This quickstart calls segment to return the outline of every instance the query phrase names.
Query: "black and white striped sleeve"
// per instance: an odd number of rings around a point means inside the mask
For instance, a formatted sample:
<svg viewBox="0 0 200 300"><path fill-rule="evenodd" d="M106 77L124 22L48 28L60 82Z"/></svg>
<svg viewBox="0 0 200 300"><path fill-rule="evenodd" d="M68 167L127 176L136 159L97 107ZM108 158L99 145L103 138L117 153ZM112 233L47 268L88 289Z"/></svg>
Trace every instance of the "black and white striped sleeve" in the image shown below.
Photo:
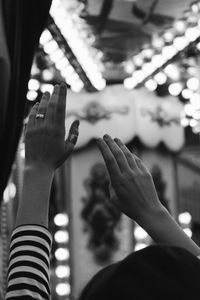
<svg viewBox="0 0 200 300"><path fill-rule="evenodd" d="M16 228L13 232L11 237L7 284L7 290L5 300L24 300L35 299L39 300L50 299L49 275L50 265L50 255L52 240L50 232L44 227L37 225L24 225Z"/></svg>

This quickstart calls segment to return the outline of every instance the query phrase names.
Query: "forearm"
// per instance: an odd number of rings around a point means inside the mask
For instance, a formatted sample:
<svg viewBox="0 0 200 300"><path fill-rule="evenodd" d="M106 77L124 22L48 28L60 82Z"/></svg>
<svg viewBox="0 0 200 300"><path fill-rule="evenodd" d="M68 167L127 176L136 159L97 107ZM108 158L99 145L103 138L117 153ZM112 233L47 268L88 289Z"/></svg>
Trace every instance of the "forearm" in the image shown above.
<svg viewBox="0 0 200 300"><path fill-rule="evenodd" d="M44 226L48 228L48 221L49 203L50 191L53 178L53 172L32 167L25 167L24 175L24 179L22 192L22 196L20 200L17 214L16 223L16 227L24 224L35 224Z"/></svg>
<svg viewBox="0 0 200 300"><path fill-rule="evenodd" d="M192 239L188 237L185 233L172 217L167 210L163 207L163 208L157 211L155 215L151 215L148 220L141 222L141 226L145 229L155 242L169 245L176 246L184 248L196 256L200 255L200 248L196 245Z"/></svg>

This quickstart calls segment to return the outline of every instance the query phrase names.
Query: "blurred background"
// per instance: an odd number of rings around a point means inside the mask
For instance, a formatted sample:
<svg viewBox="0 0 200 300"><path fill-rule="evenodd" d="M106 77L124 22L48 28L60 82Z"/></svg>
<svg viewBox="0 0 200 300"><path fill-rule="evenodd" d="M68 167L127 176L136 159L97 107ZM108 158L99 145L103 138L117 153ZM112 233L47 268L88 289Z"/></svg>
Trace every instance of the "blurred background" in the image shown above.
<svg viewBox="0 0 200 300"><path fill-rule="evenodd" d="M74 154L57 172L52 187L50 213L51 218L50 229L53 234L53 249L51 259L51 277L52 299L74 299L92 276L103 267L125 257L129 253L143 248L154 243L143 229L118 211L109 200L109 179L101 156L96 147L95 138L100 137L107 133L113 137L118 137L135 153L142 158L152 174L160 200L186 232L200 247L200 143L199 139L200 127L200 1L178 0L59 0L32 1L6 1L0 0L0 71L1 123L0 136L2 152L1 162L0 252L0 284L5 285L7 265L8 241L15 222L16 213L21 192L25 152L24 147L23 124L26 124L30 108L39 100L44 91L52 92L54 85L65 81L68 86L66 132L73 120L80 119L80 136Z"/></svg>

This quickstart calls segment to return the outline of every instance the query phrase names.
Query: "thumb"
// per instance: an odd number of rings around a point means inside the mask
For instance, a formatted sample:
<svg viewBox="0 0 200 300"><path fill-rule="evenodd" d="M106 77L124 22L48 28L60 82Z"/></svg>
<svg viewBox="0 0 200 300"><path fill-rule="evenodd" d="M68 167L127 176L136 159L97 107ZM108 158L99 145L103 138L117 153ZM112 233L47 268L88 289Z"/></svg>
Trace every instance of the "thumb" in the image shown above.
<svg viewBox="0 0 200 300"><path fill-rule="evenodd" d="M78 139L79 131L79 124L80 124L79 120L75 120L71 125L68 136L65 142L66 148L65 146L66 151L65 154L66 158L73 152L74 148L74 146L75 146Z"/></svg>

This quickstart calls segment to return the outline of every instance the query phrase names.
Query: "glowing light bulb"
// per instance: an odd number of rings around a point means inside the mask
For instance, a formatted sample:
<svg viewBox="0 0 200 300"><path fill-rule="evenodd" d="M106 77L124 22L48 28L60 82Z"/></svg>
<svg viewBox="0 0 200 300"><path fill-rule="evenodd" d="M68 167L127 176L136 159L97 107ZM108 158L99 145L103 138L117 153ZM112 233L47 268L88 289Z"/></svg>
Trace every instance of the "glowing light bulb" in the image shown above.
<svg viewBox="0 0 200 300"><path fill-rule="evenodd" d="M168 76L169 77L176 81L177 80L179 79L180 75L179 69L178 69L176 65L172 64L170 64L166 66L164 70L165 72Z"/></svg>
<svg viewBox="0 0 200 300"><path fill-rule="evenodd" d="M133 77L135 80L136 81L139 83L143 81L145 77L144 72L142 70L138 70L133 73Z"/></svg>
<svg viewBox="0 0 200 300"><path fill-rule="evenodd" d="M146 63L142 66L142 70L145 75L146 76L150 75L155 69L155 68L152 63Z"/></svg>
<svg viewBox="0 0 200 300"><path fill-rule="evenodd" d="M186 28L186 26L185 22L181 20L178 20L174 22L174 26L175 30L179 33L184 33L184 32Z"/></svg>
<svg viewBox="0 0 200 300"><path fill-rule="evenodd" d="M61 261L63 260L67 260L69 257L69 250L65 248L58 248L55 252L55 256L57 260Z"/></svg>
<svg viewBox="0 0 200 300"><path fill-rule="evenodd" d="M190 102L195 109L200 109L200 95L196 93L195 93L191 96L190 101Z"/></svg>
<svg viewBox="0 0 200 300"><path fill-rule="evenodd" d="M174 56L175 56L177 52L176 48L172 45L170 46L164 46L162 50L162 54L165 59L170 59Z"/></svg>
<svg viewBox="0 0 200 300"><path fill-rule="evenodd" d="M192 77L188 79L186 83L187 87L192 90L195 91L197 90L199 86L199 82L198 78L194 77Z"/></svg>
<svg viewBox="0 0 200 300"><path fill-rule="evenodd" d="M58 47L57 43L53 40L50 41L43 46L44 50L47 54L51 54L52 53L58 49Z"/></svg>
<svg viewBox="0 0 200 300"><path fill-rule="evenodd" d="M41 35L40 38L40 44L44 45L45 44L52 39L52 35L51 34L48 30L44 30Z"/></svg>
<svg viewBox="0 0 200 300"><path fill-rule="evenodd" d="M165 41L169 43L173 41L174 35L172 32L168 31L164 33L163 37Z"/></svg>
<svg viewBox="0 0 200 300"><path fill-rule="evenodd" d="M72 91L76 92L77 93L81 91L84 87L84 85L82 81L81 80L77 80L71 84L71 87Z"/></svg>
<svg viewBox="0 0 200 300"><path fill-rule="evenodd" d="M51 71L47 69L42 72L42 76L45 81L49 81L53 79L53 71Z"/></svg>
<svg viewBox="0 0 200 300"><path fill-rule="evenodd" d="M62 265L58 266L55 270L56 275L58 278L62 278L69 277L70 275L70 270L69 266L65 265Z"/></svg>
<svg viewBox="0 0 200 300"><path fill-rule="evenodd" d="M136 56L134 56L133 59L134 64L139 67L143 65L143 59L138 55Z"/></svg>
<svg viewBox="0 0 200 300"><path fill-rule="evenodd" d="M154 52L153 49L144 49L142 52L142 54L145 58L150 59L153 55Z"/></svg>
<svg viewBox="0 0 200 300"><path fill-rule="evenodd" d="M164 56L160 54L157 54L153 56L152 59L152 64L156 66L157 67L161 67L166 61L165 57Z"/></svg>
<svg viewBox="0 0 200 300"><path fill-rule="evenodd" d="M106 83L105 79L101 78L100 78L97 80L93 81L93 85L96 89L100 91L101 90L102 90L106 87Z"/></svg>
<svg viewBox="0 0 200 300"><path fill-rule="evenodd" d="M7 186L5 190L4 189L3 198L4 202L7 202L5 203L9 202L9 200L13 199L15 197L16 193L16 187L14 183L12 182L10 182Z"/></svg>
<svg viewBox="0 0 200 300"><path fill-rule="evenodd" d="M178 83L173 83L169 85L168 89L170 94L173 96L178 96L180 93L182 89L182 84L177 82Z"/></svg>
<svg viewBox="0 0 200 300"><path fill-rule="evenodd" d="M187 116L192 116L195 110L193 106L191 104L187 104L184 106L184 110Z"/></svg>
<svg viewBox="0 0 200 300"><path fill-rule="evenodd" d="M191 90L187 89L183 89L181 93L182 93L182 97L186 99L190 99L190 98L193 94L193 92Z"/></svg>
<svg viewBox="0 0 200 300"><path fill-rule="evenodd" d="M152 42L152 46L157 49L161 49L164 45L164 41L163 38L157 36L153 36Z"/></svg>
<svg viewBox="0 0 200 300"><path fill-rule="evenodd" d="M63 296L68 295L70 294L71 290L69 283L61 283L57 284L56 288L56 292L59 296Z"/></svg>
<svg viewBox="0 0 200 300"><path fill-rule="evenodd" d="M188 225L191 223L192 217L190 213L188 212L182 212L184 213L180 213L178 217L178 219L181 224Z"/></svg>
<svg viewBox="0 0 200 300"><path fill-rule="evenodd" d="M183 127L185 127L189 126L189 119L187 118L182 118L180 122Z"/></svg>
<svg viewBox="0 0 200 300"><path fill-rule="evenodd" d="M192 3L191 6L192 12L196 14L200 13L199 12L199 8L198 3Z"/></svg>
<svg viewBox="0 0 200 300"><path fill-rule="evenodd" d="M156 90L157 86L157 84L155 80L151 79L149 79L149 80L145 82L145 86L148 90L152 91Z"/></svg>
<svg viewBox="0 0 200 300"><path fill-rule="evenodd" d="M198 121L193 119L191 119L189 123L190 127L195 127L198 123Z"/></svg>
<svg viewBox="0 0 200 300"><path fill-rule="evenodd" d="M54 217L54 223L58 226L67 226L69 222L69 219L67 215L68 214L60 213L58 214Z"/></svg>
<svg viewBox="0 0 200 300"><path fill-rule="evenodd" d="M38 95L39 94L35 91L33 90L29 90L31 91L28 91L26 96L29 101L35 101Z"/></svg>
<svg viewBox="0 0 200 300"><path fill-rule="evenodd" d="M185 36L188 40L188 41L192 42L196 40L200 35L200 28L199 30L198 26L195 27L187 28L185 32Z"/></svg>
<svg viewBox="0 0 200 300"><path fill-rule="evenodd" d="M28 86L29 90L37 91L40 87L40 84L38 80L34 79L30 79L28 83Z"/></svg>
<svg viewBox="0 0 200 300"><path fill-rule="evenodd" d="M130 77L128 78L127 78L124 80L124 84L125 88L130 89L130 90L134 88L138 83L135 79L136 78Z"/></svg>
<svg viewBox="0 0 200 300"><path fill-rule="evenodd" d="M60 230L56 232L54 236L56 242L59 243L67 243L69 239L69 235L67 231L61 230Z"/></svg>
<svg viewBox="0 0 200 300"><path fill-rule="evenodd" d="M196 46L199 51L200 51L200 41L199 44L198 42Z"/></svg>
<svg viewBox="0 0 200 300"><path fill-rule="evenodd" d="M188 47L189 42L186 38L182 36L183 37L176 37L173 42L174 47L178 50L182 50L186 48L187 45Z"/></svg>
<svg viewBox="0 0 200 300"><path fill-rule="evenodd" d="M56 63L60 61L58 60L60 60L64 59L64 55L63 51L58 48L57 50L49 54L50 55L50 59L54 62Z"/></svg>
<svg viewBox="0 0 200 300"><path fill-rule="evenodd" d="M200 120L200 110L198 110L194 112L192 116L195 120Z"/></svg>
<svg viewBox="0 0 200 300"><path fill-rule="evenodd" d="M167 76L162 72L157 73L154 77L154 78L159 85L163 85L167 80Z"/></svg>

